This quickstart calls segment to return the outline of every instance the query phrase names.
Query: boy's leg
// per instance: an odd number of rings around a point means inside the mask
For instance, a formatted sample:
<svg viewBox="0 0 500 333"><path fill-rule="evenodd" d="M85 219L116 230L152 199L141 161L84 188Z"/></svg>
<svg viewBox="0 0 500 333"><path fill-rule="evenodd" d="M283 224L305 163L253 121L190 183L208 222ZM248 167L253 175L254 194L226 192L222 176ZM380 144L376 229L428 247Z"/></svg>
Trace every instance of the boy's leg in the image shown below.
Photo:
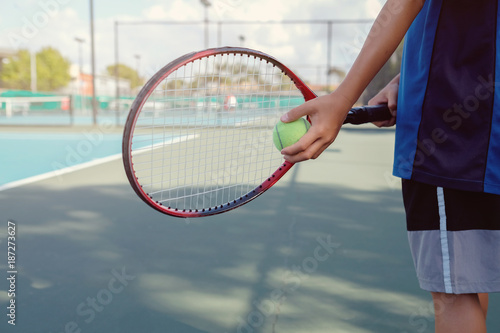
<svg viewBox="0 0 500 333"><path fill-rule="evenodd" d="M488 293L479 293L478 295L481 306L485 317L486 319L488 307L489 301L489 297Z"/></svg>
<svg viewBox="0 0 500 333"><path fill-rule="evenodd" d="M478 294L462 294L454 295L432 292L435 311L435 333L442 333L456 332L467 333L486 333L486 319L480 301Z"/></svg>

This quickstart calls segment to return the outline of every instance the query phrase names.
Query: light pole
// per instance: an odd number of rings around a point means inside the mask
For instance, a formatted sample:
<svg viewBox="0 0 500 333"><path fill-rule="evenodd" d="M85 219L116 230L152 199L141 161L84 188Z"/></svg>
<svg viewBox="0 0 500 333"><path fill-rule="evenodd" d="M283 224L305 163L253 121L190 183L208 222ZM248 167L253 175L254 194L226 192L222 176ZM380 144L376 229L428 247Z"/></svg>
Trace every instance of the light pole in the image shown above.
<svg viewBox="0 0 500 333"><path fill-rule="evenodd" d="M328 21L327 26L327 63L326 84L326 88L328 92L331 92L330 86L331 82L331 75L330 71L332 65L331 65L332 35L332 21Z"/></svg>
<svg viewBox="0 0 500 333"><path fill-rule="evenodd" d="M92 86L92 106L93 124L96 125L97 123L97 108L96 91L95 82L96 84L95 75L95 53L94 30L94 17L93 4L93 0L89 0L90 10L90 27L91 49L91 64Z"/></svg>
<svg viewBox="0 0 500 333"><path fill-rule="evenodd" d="M141 56L137 54L135 55L134 56L136 60L136 67L137 81L136 83L138 87L140 84L140 74L139 76L140 62Z"/></svg>
<svg viewBox="0 0 500 333"><path fill-rule="evenodd" d="M83 61L82 50L82 46L85 41L83 38L75 37L74 39L78 44L79 59L78 62L79 65L77 81L77 90L79 95L80 105L81 110L85 109L84 108L83 99L83 80L82 75Z"/></svg>
<svg viewBox="0 0 500 333"><path fill-rule="evenodd" d="M209 35L208 26L209 22L208 17L208 9L211 5L210 1L208 0L200 0L204 7L204 48L207 49L209 44Z"/></svg>
<svg viewBox="0 0 500 333"><path fill-rule="evenodd" d="M116 117L116 125L119 126L120 122L120 113L119 100L120 96L119 77L119 68L118 64L119 60L118 34L118 21L115 21L114 25L114 29L115 51L115 66L114 71L115 81L115 85Z"/></svg>
<svg viewBox="0 0 500 333"><path fill-rule="evenodd" d="M30 71L31 87L31 91L33 92L37 92L37 68L36 55L35 51L31 50L30 51Z"/></svg>

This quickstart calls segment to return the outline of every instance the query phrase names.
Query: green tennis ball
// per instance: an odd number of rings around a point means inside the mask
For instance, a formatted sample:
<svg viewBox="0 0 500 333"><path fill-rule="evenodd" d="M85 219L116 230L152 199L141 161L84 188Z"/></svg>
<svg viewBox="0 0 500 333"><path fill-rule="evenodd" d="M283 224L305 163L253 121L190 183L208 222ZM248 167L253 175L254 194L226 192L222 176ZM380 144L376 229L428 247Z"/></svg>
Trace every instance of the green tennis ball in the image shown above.
<svg viewBox="0 0 500 333"><path fill-rule="evenodd" d="M284 123L280 121L275 125L273 132L273 142L277 149L281 151L284 148L294 144L294 143L298 142L301 137L307 132L310 127L310 123L304 118L299 119L289 123Z"/></svg>

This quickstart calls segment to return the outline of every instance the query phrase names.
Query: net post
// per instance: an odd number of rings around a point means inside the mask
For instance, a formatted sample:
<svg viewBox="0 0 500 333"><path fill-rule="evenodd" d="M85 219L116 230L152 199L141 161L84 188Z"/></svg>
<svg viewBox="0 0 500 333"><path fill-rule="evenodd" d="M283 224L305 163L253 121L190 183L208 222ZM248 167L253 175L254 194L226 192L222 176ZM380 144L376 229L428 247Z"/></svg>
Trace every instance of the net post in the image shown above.
<svg viewBox="0 0 500 333"><path fill-rule="evenodd" d="M5 102L6 112L6 116L7 118L11 118L12 116L12 102L10 100L6 99Z"/></svg>
<svg viewBox="0 0 500 333"><path fill-rule="evenodd" d="M118 26L119 22L115 20L114 25L114 37L115 59L115 66L114 70L115 84L115 90L116 112L116 127L120 126L120 105L119 100L120 96L119 79L119 45Z"/></svg>
<svg viewBox="0 0 500 333"><path fill-rule="evenodd" d="M73 126L74 124L74 99L73 95L69 95L69 107L70 125Z"/></svg>

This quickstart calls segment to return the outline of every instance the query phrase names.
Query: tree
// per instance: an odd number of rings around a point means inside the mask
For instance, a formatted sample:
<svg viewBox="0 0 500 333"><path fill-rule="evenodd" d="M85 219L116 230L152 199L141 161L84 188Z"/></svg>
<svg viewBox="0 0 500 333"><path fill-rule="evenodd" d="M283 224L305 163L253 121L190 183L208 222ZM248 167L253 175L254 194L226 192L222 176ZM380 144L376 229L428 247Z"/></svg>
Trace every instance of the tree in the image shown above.
<svg viewBox="0 0 500 333"><path fill-rule="evenodd" d="M130 81L131 87L132 88L138 87L139 86L143 84L143 80L139 76L137 72L137 71L126 65L122 64L118 64L117 66L115 65L110 65L106 67L106 70L109 76L115 76L115 70L118 65L118 77L121 78L125 79Z"/></svg>
<svg viewBox="0 0 500 333"><path fill-rule="evenodd" d="M36 59L37 89L43 91L53 91L67 85L71 79L69 72L70 64L56 49L49 47L44 48L35 55ZM30 89L31 75L31 67L30 52L27 50L21 50L14 56L10 57L4 65L0 74L0 79L5 88L18 89L22 89L26 90Z"/></svg>
<svg viewBox="0 0 500 333"><path fill-rule="evenodd" d="M9 57L3 66L0 74L0 78L3 87L7 88L16 89L21 89L28 90L30 87L30 80L31 76L30 71L30 55L29 51L25 50L20 50L17 55Z"/></svg>
<svg viewBox="0 0 500 333"><path fill-rule="evenodd" d="M170 80L166 85L166 89L171 90L177 89L181 89L184 85L184 81L179 79L175 79L177 80Z"/></svg>
<svg viewBox="0 0 500 333"><path fill-rule="evenodd" d="M401 43L391 57L374 78L365 90L361 98L362 104L367 104L370 99L374 96L389 83L389 81L395 77L400 71L403 49L403 43Z"/></svg>

